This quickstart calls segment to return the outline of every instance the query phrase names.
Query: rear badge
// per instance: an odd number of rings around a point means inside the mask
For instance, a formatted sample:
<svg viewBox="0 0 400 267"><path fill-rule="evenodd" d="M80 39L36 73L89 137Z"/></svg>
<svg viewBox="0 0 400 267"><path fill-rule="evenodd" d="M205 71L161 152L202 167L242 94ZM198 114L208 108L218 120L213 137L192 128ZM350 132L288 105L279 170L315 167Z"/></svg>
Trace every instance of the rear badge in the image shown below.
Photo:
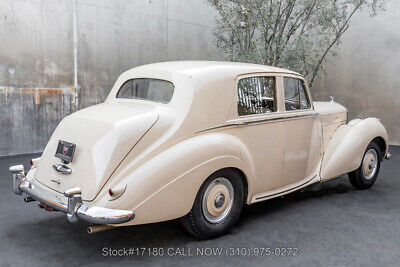
<svg viewBox="0 0 400 267"><path fill-rule="evenodd" d="M51 179L51 182L56 183L59 185L61 184L61 180L57 179Z"/></svg>
<svg viewBox="0 0 400 267"><path fill-rule="evenodd" d="M55 156L56 157L60 158L64 164L67 164L71 162L73 158L76 146L75 144L60 140L59 141Z"/></svg>

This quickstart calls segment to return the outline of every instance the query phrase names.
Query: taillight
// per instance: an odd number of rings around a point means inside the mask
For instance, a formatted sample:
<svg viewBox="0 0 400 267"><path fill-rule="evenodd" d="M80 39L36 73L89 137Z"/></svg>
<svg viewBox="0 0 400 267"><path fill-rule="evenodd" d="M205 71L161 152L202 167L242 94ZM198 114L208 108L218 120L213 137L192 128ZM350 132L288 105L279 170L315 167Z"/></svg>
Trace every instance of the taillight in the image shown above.
<svg viewBox="0 0 400 267"><path fill-rule="evenodd" d="M30 160L30 165L33 167L37 166L39 162L41 159L41 157L37 157L39 158L34 158Z"/></svg>
<svg viewBox="0 0 400 267"><path fill-rule="evenodd" d="M109 200L114 200L118 198L125 192L127 185L125 184L120 184L116 186L111 187L113 188L108 189Z"/></svg>

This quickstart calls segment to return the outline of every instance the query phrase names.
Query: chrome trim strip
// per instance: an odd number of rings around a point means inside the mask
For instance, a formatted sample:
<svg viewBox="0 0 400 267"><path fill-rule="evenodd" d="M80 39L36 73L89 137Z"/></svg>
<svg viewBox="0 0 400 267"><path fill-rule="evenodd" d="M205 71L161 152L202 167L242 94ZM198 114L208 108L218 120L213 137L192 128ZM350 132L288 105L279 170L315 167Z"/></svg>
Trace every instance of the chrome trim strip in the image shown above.
<svg viewBox="0 0 400 267"><path fill-rule="evenodd" d="M238 126L241 124L237 123L229 123L231 124L226 124L212 127L197 131L195 132L198 133L204 132L206 131L213 130L221 128L225 128L229 127Z"/></svg>
<svg viewBox="0 0 400 267"><path fill-rule="evenodd" d="M313 180L318 176L316 175L309 180L299 185L289 189L279 192L268 195L263 196L255 198L255 200L258 200L270 197L277 195L278 195L294 190L299 188L302 187L307 184Z"/></svg>
<svg viewBox="0 0 400 267"><path fill-rule="evenodd" d="M238 126L245 126L257 123L280 120L297 118L312 117L317 116L320 114L318 113L313 113L311 114L305 114L288 116L284 116L269 118L257 120L252 120L239 122L226 124L212 127L197 131L195 132L198 133L223 128Z"/></svg>

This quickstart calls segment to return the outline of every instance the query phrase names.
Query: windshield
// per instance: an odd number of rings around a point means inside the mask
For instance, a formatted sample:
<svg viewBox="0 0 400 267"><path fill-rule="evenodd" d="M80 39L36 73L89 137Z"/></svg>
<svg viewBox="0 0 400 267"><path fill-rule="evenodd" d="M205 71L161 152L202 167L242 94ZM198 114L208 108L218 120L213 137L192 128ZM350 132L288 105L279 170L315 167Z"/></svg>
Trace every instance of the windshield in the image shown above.
<svg viewBox="0 0 400 267"><path fill-rule="evenodd" d="M142 78L136 79L129 80L122 85L117 94L117 98L132 99L138 99L151 101L163 103L169 103L173 95L174 91L174 86L171 82L157 79Z"/></svg>

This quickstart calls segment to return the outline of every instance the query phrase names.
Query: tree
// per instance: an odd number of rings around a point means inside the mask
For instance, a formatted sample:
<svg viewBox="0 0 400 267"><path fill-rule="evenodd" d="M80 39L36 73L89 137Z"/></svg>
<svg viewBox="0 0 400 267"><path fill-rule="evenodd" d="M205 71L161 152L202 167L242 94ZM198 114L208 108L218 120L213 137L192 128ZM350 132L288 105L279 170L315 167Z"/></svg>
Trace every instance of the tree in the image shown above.
<svg viewBox="0 0 400 267"><path fill-rule="evenodd" d="M219 14L215 34L215 41L218 48L233 61L249 62L281 67L297 71L308 78L310 87L320 71L324 70L323 64L330 53L335 55L343 35L349 27L351 19L356 12L363 9L368 9L371 16L375 16L379 10L384 10L385 0L208 0L211 5L215 7Z"/></svg>

